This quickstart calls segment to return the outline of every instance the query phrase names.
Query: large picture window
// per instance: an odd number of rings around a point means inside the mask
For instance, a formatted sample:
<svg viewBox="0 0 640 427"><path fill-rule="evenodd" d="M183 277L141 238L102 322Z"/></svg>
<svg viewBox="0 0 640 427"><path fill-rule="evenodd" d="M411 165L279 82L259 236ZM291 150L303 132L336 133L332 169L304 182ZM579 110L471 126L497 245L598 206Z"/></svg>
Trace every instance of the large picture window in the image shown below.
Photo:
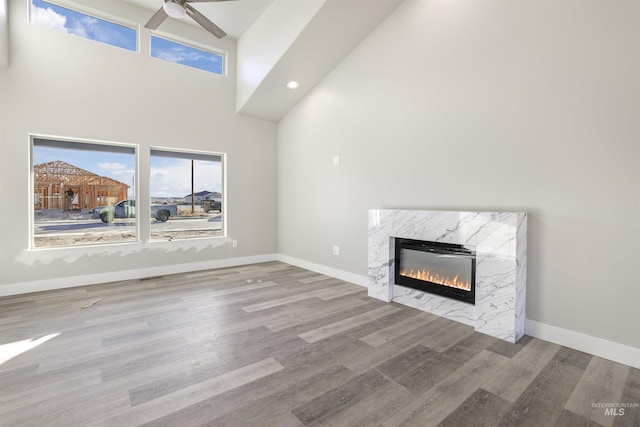
<svg viewBox="0 0 640 427"><path fill-rule="evenodd" d="M134 210L136 195L135 187L136 175L136 149L132 146L32 137L32 166L33 216L32 247L37 248L131 242L138 240L138 227Z"/></svg>
<svg viewBox="0 0 640 427"><path fill-rule="evenodd" d="M224 155L213 153L185 152L161 149L152 149L150 157L151 233L151 240L172 240L224 236Z"/></svg>

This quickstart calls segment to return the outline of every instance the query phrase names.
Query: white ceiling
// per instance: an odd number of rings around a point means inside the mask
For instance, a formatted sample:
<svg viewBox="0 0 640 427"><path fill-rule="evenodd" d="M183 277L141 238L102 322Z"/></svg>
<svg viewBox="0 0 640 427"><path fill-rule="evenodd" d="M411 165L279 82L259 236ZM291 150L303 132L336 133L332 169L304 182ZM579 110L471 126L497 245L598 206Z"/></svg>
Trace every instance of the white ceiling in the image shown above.
<svg viewBox="0 0 640 427"><path fill-rule="evenodd" d="M242 35L256 20L274 0L226 0L207 2L203 0L199 0L191 2L191 5L226 32L230 38L239 39ZM164 2L163 0L124 0L124 1L149 10L149 18L161 7ZM181 20L192 25L197 25L190 17L185 17Z"/></svg>

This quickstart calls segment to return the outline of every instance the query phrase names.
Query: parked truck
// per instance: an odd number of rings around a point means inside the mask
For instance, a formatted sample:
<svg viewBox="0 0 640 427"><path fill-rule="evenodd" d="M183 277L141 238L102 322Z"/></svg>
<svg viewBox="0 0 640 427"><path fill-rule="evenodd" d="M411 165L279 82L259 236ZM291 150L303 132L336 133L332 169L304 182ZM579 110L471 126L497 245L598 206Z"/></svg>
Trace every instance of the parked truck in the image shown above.
<svg viewBox="0 0 640 427"><path fill-rule="evenodd" d="M135 218L136 214L136 200L123 200L112 206L100 206L93 209L92 218L99 218L105 223L111 223L114 218ZM174 205L151 205L150 213L152 217L161 222L165 222L172 216L177 216L177 207Z"/></svg>
<svg viewBox="0 0 640 427"><path fill-rule="evenodd" d="M214 200L203 200L199 203L202 209L205 213L208 213L212 211L217 211L222 212L221 207L222 209L221 202L222 201Z"/></svg>

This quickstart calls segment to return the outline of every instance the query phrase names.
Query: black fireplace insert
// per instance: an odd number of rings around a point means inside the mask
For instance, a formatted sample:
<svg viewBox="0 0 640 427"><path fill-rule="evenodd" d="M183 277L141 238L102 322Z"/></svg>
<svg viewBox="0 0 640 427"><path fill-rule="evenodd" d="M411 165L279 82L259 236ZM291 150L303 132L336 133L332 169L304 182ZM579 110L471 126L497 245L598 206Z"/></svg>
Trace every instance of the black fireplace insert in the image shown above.
<svg viewBox="0 0 640 427"><path fill-rule="evenodd" d="M460 245L400 238L395 238L395 284L447 297L475 305L475 281L476 259L475 247L467 245Z"/></svg>

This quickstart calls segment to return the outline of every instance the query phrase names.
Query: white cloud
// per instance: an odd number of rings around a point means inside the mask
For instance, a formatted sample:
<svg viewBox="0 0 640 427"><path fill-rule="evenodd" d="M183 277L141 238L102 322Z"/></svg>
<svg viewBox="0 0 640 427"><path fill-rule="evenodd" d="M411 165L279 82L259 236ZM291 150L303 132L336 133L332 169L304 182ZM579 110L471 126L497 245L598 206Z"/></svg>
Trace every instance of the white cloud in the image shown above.
<svg viewBox="0 0 640 427"><path fill-rule="evenodd" d="M80 19L72 20L69 32L73 34L81 37L93 39L97 39L95 35L98 28L98 20L94 18L88 16L84 16Z"/></svg>
<svg viewBox="0 0 640 427"><path fill-rule="evenodd" d="M67 18L63 15L59 14L52 9L48 7L47 8L33 7L32 12L32 22L35 24L65 32L69 32L66 27Z"/></svg>
<svg viewBox="0 0 640 427"><path fill-rule="evenodd" d="M100 170L100 174L110 177L126 184L130 186L129 193L133 197L136 182L135 177L135 169L131 167L121 163L113 162L99 162L97 165Z"/></svg>
<svg viewBox="0 0 640 427"><path fill-rule="evenodd" d="M161 49L156 52L158 58L172 62L176 62L179 63L187 61L193 61L208 60L208 57L197 52L191 51L187 51L182 48L175 47L170 49Z"/></svg>
<svg viewBox="0 0 640 427"><path fill-rule="evenodd" d="M174 161L163 161L151 166L150 175L150 189L152 197L183 197L191 192L191 161L187 160L178 160ZM221 164L217 162L210 162L196 161L194 169L194 192L207 191L214 191L221 192L221 187L222 173Z"/></svg>
<svg viewBox="0 0 640 427"><path fill-rule="evenodd" d="M127 168L127 165L120 163L106 163L102 162L97 165L102 169L106 170L115 171L122 170Z"/></svg>
<svg viewBox="0 0 640 427"><path fill-rule="evenodd" d="M115 175L132 174L133 172L127 165L120 163L99 162L98 167L102 170L107 172L107 173Z"/></svg>

